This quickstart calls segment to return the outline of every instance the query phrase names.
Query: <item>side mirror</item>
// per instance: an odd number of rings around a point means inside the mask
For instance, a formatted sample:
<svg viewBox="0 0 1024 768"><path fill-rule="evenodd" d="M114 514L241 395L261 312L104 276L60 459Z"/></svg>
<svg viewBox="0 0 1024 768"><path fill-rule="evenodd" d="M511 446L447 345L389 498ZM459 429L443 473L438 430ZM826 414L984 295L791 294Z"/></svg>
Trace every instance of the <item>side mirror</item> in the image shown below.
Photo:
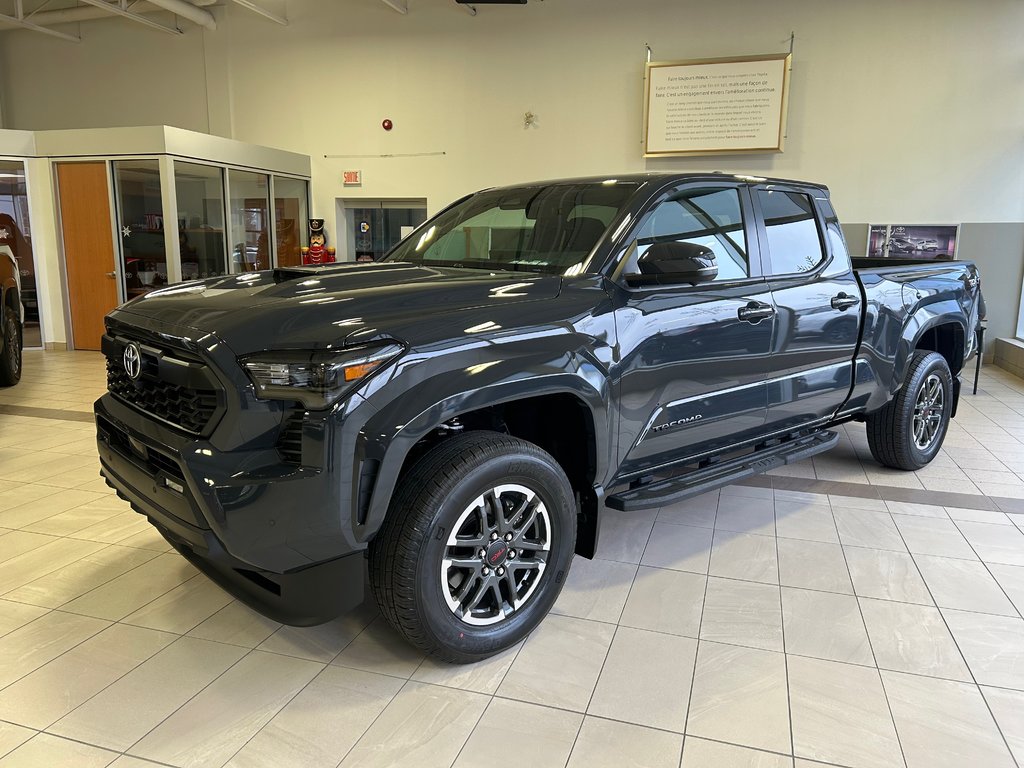
<svg viewBox="0 0 1024 768"><path fill-rule="evenodd" d="M654 243L640 256L637 263L639 270L639 274L628 274L624 276L627 282L633 285L656 284L696 284L713 281L719 275L715 254L707 247L692 243L667 241Z"/></svg>

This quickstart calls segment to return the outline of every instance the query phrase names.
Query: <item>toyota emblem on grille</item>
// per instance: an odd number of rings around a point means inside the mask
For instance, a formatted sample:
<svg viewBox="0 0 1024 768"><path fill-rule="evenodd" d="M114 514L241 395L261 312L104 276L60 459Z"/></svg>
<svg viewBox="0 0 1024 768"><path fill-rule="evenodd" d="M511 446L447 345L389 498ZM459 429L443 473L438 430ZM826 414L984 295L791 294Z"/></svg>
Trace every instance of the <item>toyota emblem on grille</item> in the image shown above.
<svg viewBox="0 0 1024 768"><path fill-rule="evenodd" d="M141 353L138 345L133 342L126 345L123 355L123 364L126 372L130 379L134 380L138 378L141 372Z"/></svg>

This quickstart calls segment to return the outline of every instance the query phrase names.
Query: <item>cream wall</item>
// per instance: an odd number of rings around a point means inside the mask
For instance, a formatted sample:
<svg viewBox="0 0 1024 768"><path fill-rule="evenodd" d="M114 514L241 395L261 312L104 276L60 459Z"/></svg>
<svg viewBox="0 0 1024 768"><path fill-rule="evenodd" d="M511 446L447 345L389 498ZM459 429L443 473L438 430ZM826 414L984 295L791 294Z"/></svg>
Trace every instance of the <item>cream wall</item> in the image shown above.
<svg viewBox="0 0 1024 768"><path fill-rule="evenodd" d="M1024 57L1018 36L1024 25L1024 4L1017 0L864 0L854 3L814 0L722 0L711 4L663 0L532 0L528 6L482 6L473 18L445 0L409 0L410 14L400 16L379 0L288 0L289 27L278 26L234 4L215 9L221 23L212 33L184 23L187 34L175 39L120 19L83 24L81 45L16 30L0 37L0 64L8 127L31 129L165 123L310 154L314 159L314 213L332 218L343 168L360 167L365 173L361 196L427 197L431 209L480 186L561 175L673 169L731 169L816 179L831 185L840 212L848 221L1024 221ZM788 145L784 155L645 161L640 156L643 45L648 42L659 60L782 51L792 30L796 35ZM323 154L365 154L446 151L440 158L324 160ZM524 130L521 117L528 109L539 116L537 127ZM379 128L384 116L396 122L391 135Z"/></svg>

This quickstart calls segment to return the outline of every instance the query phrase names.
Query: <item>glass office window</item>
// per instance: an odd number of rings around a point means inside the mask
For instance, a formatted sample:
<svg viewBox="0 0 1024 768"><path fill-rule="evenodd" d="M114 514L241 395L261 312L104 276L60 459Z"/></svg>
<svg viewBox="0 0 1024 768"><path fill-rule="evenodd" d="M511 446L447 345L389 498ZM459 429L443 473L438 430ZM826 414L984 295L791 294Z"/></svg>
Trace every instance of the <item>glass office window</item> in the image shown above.
<svg viewBox="0 0 1024 768"><path fill-rule="evenodd" d="M270 250L269 193L269 177L265 174L229 169L230 210L232 243L231 272L246 272L267 269L271 266Z"/></svg>
<svg viewBox="0 0 1024 768"><path fill-rule="evenodd" d="M278 176L274 176L274 200L276 235L276 254L278 266L296 266L302 264L301 247L308 244L308 184L307 180Z"/></svg>
<svg viewBox="0 0 1024 768"><path fill-rule="evenodd" d="M227 254L225 234L224 171L219 167L176 161L174 166L182 280L199 279L227 274Z"/></svg>
<svg viewBox="0 0 1024 768"><path fill-rule="evenodd" d="M0 248L6 247L14 257L18 265L21 283L21 301L24 309L25 321L23 332L24 347L41 347L40 321L31 232L24 166L20 160L0 160Z"/></svg>
<svg viewBox="0 0 1024 768"><path fill-rule="evenodd" d="M167 255L165 250L164 231L159 165L157 160L114 161L113 165L121 246L122 270L126 297L130 299L166 284L168 280Z"/></svg>

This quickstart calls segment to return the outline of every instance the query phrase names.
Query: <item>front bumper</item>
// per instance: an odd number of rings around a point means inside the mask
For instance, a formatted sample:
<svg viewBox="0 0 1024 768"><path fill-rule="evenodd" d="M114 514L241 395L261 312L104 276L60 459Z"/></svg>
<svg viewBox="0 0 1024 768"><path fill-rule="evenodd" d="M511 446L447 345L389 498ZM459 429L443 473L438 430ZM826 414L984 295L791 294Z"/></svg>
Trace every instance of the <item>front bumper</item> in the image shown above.
<svg viewBox="0 0 1024 768"><path fill-rule="evenodd" d="M332 491L331 473L318 469L282 465L275 449L219 451L212 444L161 425L108 394L96 401L97 442L102 474L118 494L149 519L171 545L228 592L274 620L293 625L310 625L325 622L357 606L365 598L365 546L352 541L352 533L345 530L338 491Z"/></svg>

